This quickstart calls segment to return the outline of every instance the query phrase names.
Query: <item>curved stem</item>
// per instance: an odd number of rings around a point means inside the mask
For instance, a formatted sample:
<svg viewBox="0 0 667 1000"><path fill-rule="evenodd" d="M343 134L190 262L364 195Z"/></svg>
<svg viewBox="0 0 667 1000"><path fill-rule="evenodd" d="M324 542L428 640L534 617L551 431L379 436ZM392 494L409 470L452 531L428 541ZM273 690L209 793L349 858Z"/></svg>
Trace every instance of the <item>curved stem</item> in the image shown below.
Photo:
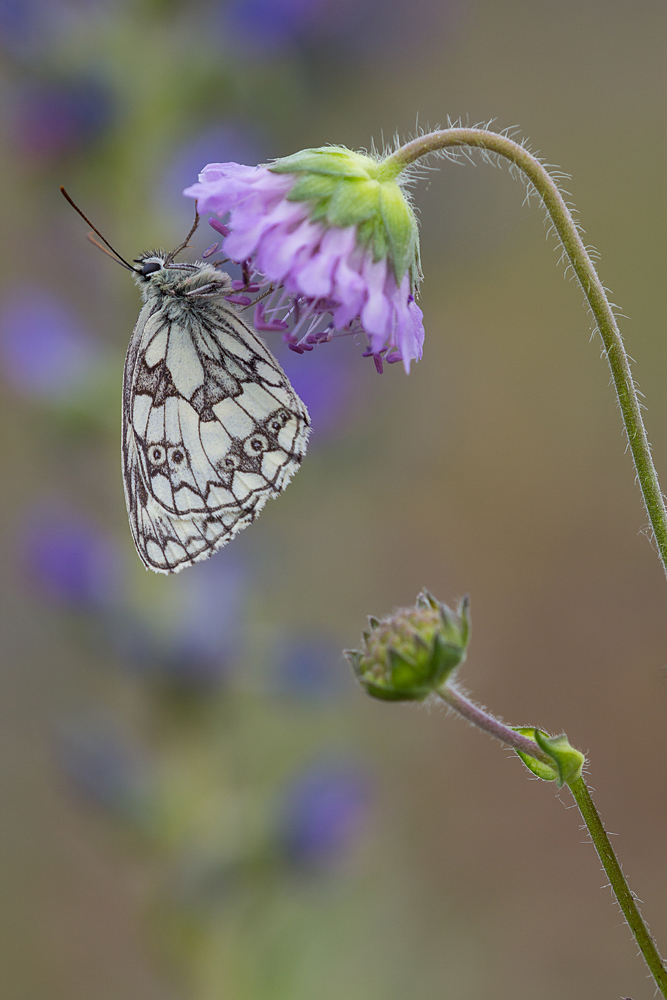
<svg viewBox="0 0 667 1000"><path fill-rule="evenodd" d="M631 369L614 313L591 259L581 239L575 222L554 180L539 160L520 145L507 137L484 129L468 128L449 128L421 136L403 146L381 163L382 177L395 177L407 166L422 157L446 148L465 146L479 147L506 158L523 172L540 196L580 283L596 322L610 367L632 455L662 564L667 576L667 512L654 465Z"/></svg>
<svg viewBox="0 0 667 1000"><path fill-rule="evenodd" d="M613 850L601 819L582 776L569 783L570 789L587 827L599 857L621 909L628 923L640 950L663 996L667 998L667 971L651 935L642 917Z"/></svg>
<svg viewBox="0 0 667 1000"><path fill-rule="evenodd" d="M553 759L540 748L537 743L506 725L466 697L453 684L444 684L435 693L461 716L471 723L495 738L514 749L530 756L552 767L554 763Z"/></svg>
<svg viewBox="0 0 667 1000"><path fill-rule="evenodd" d="M617 900L649 969L663 995L667 999L667 972L657 948L643 919L614 852L602 822L583 778L579 776L571 781L568 785L582 816ZM555 761L529 738L521 735L472 702L454 687L446 684L436 692L455 711L474 725L508 745L553 767Z"/></svg>

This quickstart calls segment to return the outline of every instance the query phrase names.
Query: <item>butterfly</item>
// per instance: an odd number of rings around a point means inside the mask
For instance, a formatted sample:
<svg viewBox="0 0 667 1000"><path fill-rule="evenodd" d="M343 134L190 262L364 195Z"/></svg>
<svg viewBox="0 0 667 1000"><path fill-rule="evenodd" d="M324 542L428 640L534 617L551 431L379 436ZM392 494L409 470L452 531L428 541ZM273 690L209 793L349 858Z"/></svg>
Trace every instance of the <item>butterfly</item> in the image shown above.
<svg viewBox="0 0 667 1000"><path fill-rule="evenodd" d="M159 573L174 573L212 555L255 519L268 499L283 491L303 460L310 428L309 414L274 356L227 297L232 294L231 277L206 261L188 263L175 260L196 230L199 215L183 244L170 253L159 250L141 254L132 265L119 256L61 188L63 194L124 266L132 270L144 303L130 340L124 368L122 400L122 471L130 527L139 557L147 568Z"/></svg>

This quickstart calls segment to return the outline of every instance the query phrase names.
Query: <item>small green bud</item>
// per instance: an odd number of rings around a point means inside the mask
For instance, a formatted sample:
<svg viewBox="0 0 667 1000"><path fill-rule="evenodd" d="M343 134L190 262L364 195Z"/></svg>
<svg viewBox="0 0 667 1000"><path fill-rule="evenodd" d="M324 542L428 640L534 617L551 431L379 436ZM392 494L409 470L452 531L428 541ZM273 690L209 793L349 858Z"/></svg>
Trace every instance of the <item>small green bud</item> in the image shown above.
<svg viewBox="0 0 667 1000"><path fill-rule="evenodd" d="M342 228L357 226L356 237L358 245L371 250L374 262L388 257L398 285L408 270L413 293L420 281L418 224L405 189L400 182L400 175L381 160L337 146L306 149L276 160L270 166L271 172L296 174L298 179L286 198L291 201L311 201L311 220Z"/></svg>
<svg viewBox="0 0 667 1000"><path fill-rule="evenodd" d="M463 597L456 612L439 602L426 590L419 595L415 607L396 610L393 615L383 619L369 618L369 630L363 633L363 649L344 651L357 678L371 696L386 700L422 700L443 685L451 674L465 658L469 635L468 598Z"/></svg>
<svg viewBox="0 0 667 1000"><path fill-rule="evenodd" d="M539 729L532 727L512 727L515 731L534 740L543 751L553 759L553 765L542 762L520 751L516 751L524 763L532 773L546 781L556 781L559 788L564 784L568 784L580 777L585 759L584 754L573 748L565 734L551 737Z"/></svg>

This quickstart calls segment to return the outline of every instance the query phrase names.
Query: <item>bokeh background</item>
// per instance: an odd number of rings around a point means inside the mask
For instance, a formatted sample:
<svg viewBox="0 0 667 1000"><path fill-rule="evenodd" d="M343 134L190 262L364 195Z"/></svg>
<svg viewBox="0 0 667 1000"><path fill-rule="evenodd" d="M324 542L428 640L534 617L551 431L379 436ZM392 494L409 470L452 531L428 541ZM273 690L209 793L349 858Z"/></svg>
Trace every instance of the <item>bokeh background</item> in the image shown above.
<svg viewBox="0 0 667 1000"><path fill-rule="evenodd" d="M443 711L374 703L355 688L339 650L356 644L366 617L412 601L423 584L449 603L471 592L474 629L464 680L472 694L510 722L563 731L589 755L596 798L655 936L667 947L667 810L664 769L667 692L667 589L651 544L606 367L575 284L567 281L539 209L504 169L444 163L416 189L423 233L425 357L408 378L396 364L379 377L359 345L340 340L299 358L272 344L312 411L314 431L307 461L284 496L268 505L259 521L212 560L171 579L146 574L132 550L118 464L122 360L140 301L130 277L86 243L86 227L58 194L62 183L124 256L181 242L193 207L180 193L208 161L257 162L329 141L360 148L454 119L517 127L547 159L565 169L589 240L602 254L601 273L621 307L659 469L667 476L667 347L664 298L666 11L658 0L234 0L0 0L2 224L0 327L2 510L0 714L0 995L8 1000L370 1000L651 998L654 992L567 796L529 778L518 759ZM193 241L197 256L212 241L205 225Z"/></svg>

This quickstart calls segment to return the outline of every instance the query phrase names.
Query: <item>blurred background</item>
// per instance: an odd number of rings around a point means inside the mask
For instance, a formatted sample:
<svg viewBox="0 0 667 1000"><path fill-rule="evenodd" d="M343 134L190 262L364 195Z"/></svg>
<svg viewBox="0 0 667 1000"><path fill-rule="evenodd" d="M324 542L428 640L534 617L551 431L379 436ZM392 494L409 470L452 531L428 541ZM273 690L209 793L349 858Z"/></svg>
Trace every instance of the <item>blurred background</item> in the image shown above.
<svg viewBox="0 0 667 1000"><path fill-rule="evenodd" d="M61 183L125 257L184 238L193 208L180 192L209 160L254 163L329 142L362 148L454 119L516 127L543 156L566 171L588 240L602 252L601 275L629 318L622 323L642 391L658 469L667 478L667 345L664 302L665 8L659 0L505 0L0 0L3 266L0 311L2 502L0 717L0 875L2 886L0 995L11 1000L358 1000L651 998L654 992L566 794L531 779L516 758L444 711L375 703L355 688L339 651L357 643L366 618L412 602L424 584L449 604L470 591L474 628L463 681L475 697L510 722L563 731L590 756L595 797L654 933L667 949L667 807L664 772L667 689L667 587L651 545L606 366L575 285L567 281L539 209L503 168L444 163L416 188L423 240L425 357L408 378L397 364L379 377L360 345L341 340L299 357L271 342L312 413L314 429L307 461L287 492L217 557L172 579L146 574L134 551L125 514L118 455L122 360L140 304L132 280L86 242L86 227L59 195ZM213 238L205 225L193 240L197 257Z"/></svg>

